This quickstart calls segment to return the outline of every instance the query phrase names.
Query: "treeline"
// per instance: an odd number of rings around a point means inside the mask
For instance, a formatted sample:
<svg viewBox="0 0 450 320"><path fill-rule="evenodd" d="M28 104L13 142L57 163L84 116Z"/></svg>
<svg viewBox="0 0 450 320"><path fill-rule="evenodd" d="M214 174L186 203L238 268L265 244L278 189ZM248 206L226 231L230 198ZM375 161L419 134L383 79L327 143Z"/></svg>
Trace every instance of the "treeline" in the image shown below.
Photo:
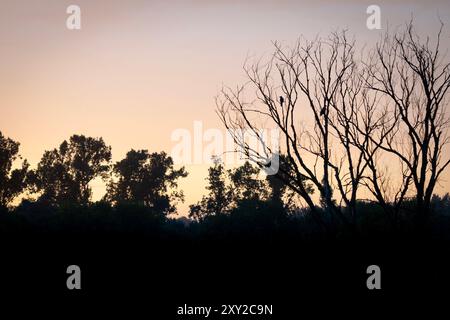
<svg viewBox="0 0 450 320"><path fill-rule="evenodd" d="M75 205L86 206L91 204L92 192L90 184L93 180L100 178L107 184L107 192L102 201L115 205L127 203L140 204L166 215L175 211L176 202L183 199L183 193L177 191L177 182L179 178L187 176L184 168L178 169L174 168L173 160L165 153L150 153L146 150L130 150L124 159L111 165L111 147L106 145L102 138L85 137L84 135L72 135L68 141L63 141L58 148L49 151L45 151L36 169L31 169L27 161L23 160L19 167L13 170L13 163L21 158L19 154L19 143L9 138L4 137L0 132L1 153L0 205L4 207L10 207L19 196L23 196L26 201L34 201L46 206L59 207Z"/></svg>
<svg viewBox="0 0 450 320"><path fill-rule="evenodd" d="M327 228L317 221L309 208L302 207L299 195L284 182L283 173L291 170L285 157L280 156L280 165L283 169L279 174L262 177L260 169L247 162L239 167L227 170L217 158L208 171L206 193L199 202L190 206L189 217L172 217L178 203L184 200L183 192L178 187L178 181L188 175L184 167L176 169L171 157L164 153L150 153L146 150L129 150L124 159L111 164L111 147L106 145L103 139L74 135L67 141L63 141L58 148L45 152L35 169L31 169L27 161L20 158L18 142L4 136L0 132L0 229L1 233L28 232L120 232L164 236L193 236L198 235L218 237L226 237L234 234L259 235L263 237L269 234L298 237L308 237L326 234L338 235L358 233L366 234L377 233L397 233L413 229L413 218L417 212L415 198L405 201L395 223L377 202L358 201L358 217L354 229L349 229L334 216L328 214L323 205L316 208ZM450 195L442 197L434 196L432 202L433 213L430 226L437 233L446 235L450 225ZM103 178L107 186L105 195L101 200L93 202L90 184L96 178ZM303 179L303 188L313 195L314 188ZM349 215L345 207L341 207L342 214Z"/></svg>

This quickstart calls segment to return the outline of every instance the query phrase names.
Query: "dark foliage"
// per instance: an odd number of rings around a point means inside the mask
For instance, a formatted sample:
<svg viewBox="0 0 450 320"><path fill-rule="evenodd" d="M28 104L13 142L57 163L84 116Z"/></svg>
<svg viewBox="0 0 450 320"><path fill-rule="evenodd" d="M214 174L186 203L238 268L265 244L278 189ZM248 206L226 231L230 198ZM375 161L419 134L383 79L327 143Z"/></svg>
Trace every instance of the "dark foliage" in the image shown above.
<svg viewBox="0 0 450 320"><path fill-rule="evenodd" d="M94 178L105 176L109 170L109 162L111 158L111 148L105 144L102 138L96 138L86 137L82 135L73 135L68 141L63 141L59 147L45 152L37 168L29 173L29 179L30 187L32 191L39 194L39 200L43 202L55 205L75 204L86 205L90 202L92 191L89 184Z"/></svg>
<svg viewBox="0 0 450 320"><path fill-rule="evenodd" d="M172 158L163 152L149 154L147 150L132 150L127 153L126 158L116 163L113 167L113 174L117 179L112 179L108 184L108 188L105 200L115 205L130 204L137 204L165 214L173 213L176 209L175 204L179 201L184 201L183 193L176 191L178 184L178 179L187 176L184 167L178 170L174 169L174 164Z"/></svg>
<svg viewBox="0 0 450 320"><path fill-rule="evenodd" d="M14 162L18 159L20 159L19 152L19 143L9 138L3 136L0 130L0 207L5 207L11 204L12 201L23 191L26 186L26 177L29 166L26 160L22 162L21 167L17 169L12 169Z"/></svg>
<svg viewBox="0 0 450 320"><path fill-rule="evenodd" d="M414 235L416 231L409 209L403 210L399 222L394 229L391 220L377 203L360 202L357 207L364 213L358 219L356 233L351 232L337 220L326 216L326 211L319 209L324 219L335 228L327 231L320 227L311 216L307 209L295 212L288 211L278 201L254 199L246 199L238 202L229 212L217 215L209 215L198 221L185 218L169 218L164 211L159 211L145 205L128 203L113 206L109 203L102 201L83 206L79 205L53 206L39 202L23 201L18 207L8 210L4 208L0 213L0 231L4 234L11 234L23 232L45 234L49 233L64 234L126 234L138 236L163 238L212 239L222 240L240 238L269 239L288 238L308 240L327 238L344 239L351 237L373 238L382 237ZM439 209L433 211L432 218L426 229L429 236L448 239L450 235L450 208L447 195L442 199L435 197L434 206Z"/></svg>

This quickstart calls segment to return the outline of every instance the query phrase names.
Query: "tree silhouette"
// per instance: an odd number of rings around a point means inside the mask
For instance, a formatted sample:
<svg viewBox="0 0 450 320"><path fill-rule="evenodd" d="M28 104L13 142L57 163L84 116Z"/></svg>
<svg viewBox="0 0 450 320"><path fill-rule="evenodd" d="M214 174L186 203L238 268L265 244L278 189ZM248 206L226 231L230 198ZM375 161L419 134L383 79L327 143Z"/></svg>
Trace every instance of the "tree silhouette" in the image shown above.
<svg viewBox="0 0 450 320"><path fill-rule="evenodd" d="M442 173L450 164L450 159L446 147L449 143L448 129L450 120L446 111L448 104L448 94L450 87L450 64L442 53L440 48L443 23L432 44L431 38L421 39L414 30L412 22L410 21L405 30L393 35L388 34L378 43L368 64L368 70L369 76L366 85L372 90L381 94L387 106L386 112L389 117L383 122L381 138L377 139L371 136L372 142L379 148L398 159L402 166L406 190L411 182L416 192L414 196L416 201L418 217L417 224L422 226L431 213L431 201L435 187Z"/></svg>
<svg viewBox="0 0 450 320"><path fill-rule="evenodd" d="M19 152L19 143L11 139L6 137L0 132L0 207L7 207L26 187L26 177L29 166L26 160L23 161L20 168L12 169L13 163L18 159L20 159Z"/></svg>
<svg viewBox="0 0 450 320"><path fill-rule="evenodd" d="M331 177L336 177L339 166L333 164L331 148L334 147L330 121L332 108L341 84L347 80L353 69L354 61L354 44L347 39L346 32L331 34L328 38L311 41L298 41L293 48L283 48L279 43L275 43L274 53L266 64L259 60L253 64L246 64L245 70L249 83L236 89L223 88L216 101L219 117L245 155L250 158L254 153L258 155L262 152L248 145L237 132L248 129L261 140L262 138L258 127L260 123L269 123L280 131L280 149L286 156L287 167L291 170L283 172L285 183L300 196L304 199L318 223L326 227L319 211L303 181L308 181L318 190L326 211L337 216L346 224L350 222L333 200ZM305 107L309 109L313 117L313 129L309 130L297 124L298 109L302 100L306 102ZM256 98L250 102L245 99L248 87L256 93ZM279 96L285 97L283 105L277 102ZM264 153L273 153L265 143ZM307 161L312 156L314 161Z"/></svg>
<svg viewBox="0 0 450 320"><path fill-rule="evenodd" d="M279 154L279 169L277 173L273 175L269 175L265 178L270 188L269 198L272 203L276 205L280 205L284 206L287 211L291 211L295 210L299 206L297 194L292 188L289 188L289 185L295 185L298 181L291 178L295 173L286 156L287 155ZM303 180L301 180L302 186L309 194L313 194L314 190L311 184L307 182L306 177L303 177Z"/></svg>
<svg viewBox="0 0 450 320"><path fill-rule="evenodd" d="M249 209L252 205L259 206L263 203L269 203L281 210L285 210L292 209L293 201L293 194L288 191L281 173L277 176L267 176L264 180L260 176L260 169L247 161L242 165L233 169L225 170L223 164L216 158L213 166L209 167L207 180L209 184L205 187L209 192L199 203L190 206L190 217L200 221L206 217L219 216L243 206ZM304 184L307 189L312 193L312 189ZM288 170L282 160L281 165ZM282 155L281 159L285 159Z"/></svg>
<svg viewBox="0 0 450 320"><path fill-rule="evenodd" d="M83 205L89 204L92 192L89 183L94 179L98 177L106 178L109 168L109 162L111 158L111 148L105 144L102 138L93 138L82 135L72 135L68 142L64 140L58 148L45 152L36 169L30 173L30 180L32 183L33 191L40 193L39 199L50 204L77 203Z"/></svg>
<svg viewBox="0 0 450 320"><path fill-rule="evenodd" d="M173 159L164 152L149 154L147 150L132 150L127 153L126 158L113 165L113 173L116 179L112 179L108 184L106 199L114 204L140 204L166 214L176 211L176 201L183 201L184 197L182 191L177 191L178 179L187 176L184 166L178 170L174 169Z"/></svg>
<svg viewBox="0 0 450 320"><path fill-rule="evenodd" d="M206 188L209 192L208 195L202 197L202 200L197 204L190 206L190 211L189 216L195 219L200 220L208 216L224 214L230 208L232 197L230 190L226 184L226 172L223 165L218 158L214 158L214 165L208 169L208 177L205 179L209 182Z"/></svg>
<svg viewBox="0 0 450 320"><path fill-rule="evenodd" d="M262 200L267 198L268 194L267 186L264 184L264 180L259 179L258 177L260 169L251 165L247 160L243 165L239 167L229 171L229 176L231 183L231 187L233 199L236 203L243 200Z"/></svg>

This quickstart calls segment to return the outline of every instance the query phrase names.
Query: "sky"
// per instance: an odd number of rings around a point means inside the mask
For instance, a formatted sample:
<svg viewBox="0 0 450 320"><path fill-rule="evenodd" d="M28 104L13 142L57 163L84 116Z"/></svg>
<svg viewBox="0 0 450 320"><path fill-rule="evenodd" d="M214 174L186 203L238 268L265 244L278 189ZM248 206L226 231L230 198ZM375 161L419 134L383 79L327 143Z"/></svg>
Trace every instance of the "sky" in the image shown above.
<svg viewBox="0 0 450 320"><path fill-rule="evenodd" d="M448 25L444 35L443 47L448 49L450 40L450 1L301 1L201 0L197 1L85 0L0 0L0 131L21 143L20 153L34 166L38 163L44 151L55 147L74 133L103 138L107 144L112 146L113 162L122 159L130 148L170 152L174 146L171 136L176 129L193 131L195 121L200 121L204 129L213 128L224 130L215 112L214 98L224 84L233 86L245 82L242 66L247 56L260 56L270 53L275 40L287 45L294 43L299 36L310 38L346 27L360 44L372 45L388 25L395 27L408 21L412 15L419 33L434 34L439 26L439 18ZM208 164L185 164L190 175L179 184L186 196L186 203L180 206L180 212L186 213L188 205L199 200L204 192ZM381 7L382 30L370 30L366 27L367 7L373 3ZM68 5L78 5L81 9L81 30L69 30L66 26ZM97 181L92 184L95 199L100 198L105 190L102 183ZM450 176L447 172L437 192L450 191Z"/></svg>

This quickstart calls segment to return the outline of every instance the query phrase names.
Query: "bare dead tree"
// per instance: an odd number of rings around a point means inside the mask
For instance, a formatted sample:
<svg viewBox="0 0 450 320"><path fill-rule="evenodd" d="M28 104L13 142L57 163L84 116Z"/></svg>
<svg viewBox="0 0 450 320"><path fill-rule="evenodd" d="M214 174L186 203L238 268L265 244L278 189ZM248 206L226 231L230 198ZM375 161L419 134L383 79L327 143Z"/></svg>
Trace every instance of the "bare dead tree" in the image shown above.
<svg viewBox="0 0 450 320"><path fill-rule="evenodd" d="M338 159L333 163L329 164L334 173L336 185L340 193L341 199L350 215L354 225L356 222L356 211L358 191L365 180L365 174L370 161L374 155L374 151L369 149L370 139L368 138L376 128L377 123L373 121L374 117L373 112L375 100L369 100L367 90L363 85L364 81L363 70L358 70L358 65L354 62L345 77L341 80L335 95L331 101L332 111L329 118L329 122L332 128L332 133L336 138L342 149L341 156L335 155Z"/></svg>
<svg viewBox="0 0 450 320"><path fill-rule="evenodd" d="M337 216L348 226L350 222L333 199L330 170L338 168L332 164L330 113L342 81L348 79L353 67L354 44L347 39L345 32L332 34L328 39L316 39L312 41L299 41L292 49L283 49L279 43L275 43L275 51L269 62L264 64L259 61L251 65L246 64L244 68L249 80L248 84L236 89L224 88L217 100L217 111L223 123L230 132L249 130L258 136L258 119L262 123L269 122L280 130L281 136L280 152L285 153L289 166L292 170L287 171L280 167L280 176L284 177L284 181L304 199L318 220L316 206L309 193L302 183L305 179L313 184L319 192L326 211L332 216ZM296 110L302 102L313 117L313 130L309 131L297 123L298 112L305 113L305 110ZM234 134L234 140L246 156L261 156L238 135ZM249 86L255 90L256 100L245 101L245 91ZM315 161L309 161L308 157L313 157Z"/></svg>
<svg viewBox="0 0 450 320"><path fill-rule="evenodd" d="M381 137L371 139L376 146L385 152L397 157L401 161L404 186L411 182L414 187L418 216L418 223L423 224L430 213L430 204L434 189L442 173L450 163L450 158L445 151L449 142L448 131L449 120L445 110L448 106L448 93L450 86L450 63L445 61L445 55L441 54L440 47L443 24L440 29L433 44L429 36L423 41L414 31L411 21L404 31L399 32L392 36L388 34L378 43L367 69L369 73L367 85L371 90L381 93L389 107L386 111L390 119L384 123ZM398 197L404 197L405 189Z"/></svg>
<svg viewBox="0 0 450 320"><path fill-rule="evenodd" d="M359 190L363 187L370 192L374 199L370 201L377 202L391 219L395 228L396 226L400 209L410 184L411 176L404 170L402 162L399 166L403 175L401 181L397 186L390 177L389 170L383 170L383 163L380 159L384 158L384 152L379 146L382 141L395 137L394 133L397 125L396 116L389 114L387 109L380 101L380 95L377 91L373 91L365 85L370 82L370 75L363 63L354 66L349 78L342 81L337 96L333 102L334 113L330 120L334 130L332 134L336 135L344 151L340 161L340 166L331 166L334 170L338 187L343 201L352 218L356 219L356 208ZM343 168L344 163L347 167Z"/></svg>
<svg viewBox="0 0 450 320"><path fill-rule="evenodd" d="M408 194L416 192L418 212L428 215L434 188L441 174L450 163L450 159L444 159L446 147L449 142L448 129L449 121L445 113L446 97L450 84L449 65L439 51L441 29L433 48L429 38L423 44L414 32L411 23L404 32L392 36L386 35L370 55L361 55L362 59L357 60L355 56L355 43L347 39L346 32L332 33L327 39L299 40L293 48L285 48L276 42L274 53L266 64L259 61L243 66L250 82L235 89L224 87L216 101L218 114L225 126L232 134L235 142L249 159L267 159L269 153L280 152L285 154L288 170L281 166L279 176L288 186L304 199L318 221L325 224L304 182L309 181L321 195L321 203L330 217L336 217L352 228L356 222L358 195L361 189L367 190L396 224L398 215ZM266 144L259 128L269 123L281 132L279 150L272 150ZM249 129L264 146L263 150L257 150L247 143L239 133ZM312 127L298 121L308 113L312 117ZM393 172L397 173L397 178L390 177ZM333 195L337 192L338 203Z"/></svg>

